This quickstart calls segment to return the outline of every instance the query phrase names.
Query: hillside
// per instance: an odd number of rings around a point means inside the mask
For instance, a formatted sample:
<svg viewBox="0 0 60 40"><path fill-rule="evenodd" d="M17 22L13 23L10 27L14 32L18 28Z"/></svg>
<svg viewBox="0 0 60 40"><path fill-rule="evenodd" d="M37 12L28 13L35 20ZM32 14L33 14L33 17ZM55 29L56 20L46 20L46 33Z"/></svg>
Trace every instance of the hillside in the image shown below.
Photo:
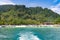
<svg viewBox="0 0 60 40"><path fill-rule="evenodd" d="M44 8L44 9L41 7L28 7L30 8L26 7L24 6L26 5L0 5L0 25L10 25L8 24L13 25L27 24L25 25L29 24L43 24L45 22L52 22L52 24L60 24L60 15L47 8Z"/></svg>

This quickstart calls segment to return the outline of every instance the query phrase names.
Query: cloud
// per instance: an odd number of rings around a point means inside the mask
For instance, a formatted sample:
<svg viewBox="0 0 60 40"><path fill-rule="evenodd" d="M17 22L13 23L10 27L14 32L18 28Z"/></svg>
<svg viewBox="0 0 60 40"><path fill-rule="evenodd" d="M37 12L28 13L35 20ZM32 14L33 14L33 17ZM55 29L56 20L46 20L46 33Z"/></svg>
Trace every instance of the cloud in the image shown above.
<svg viewBox="0 0 60 40"><path fill-rule="evenodd" d="M0 0L0 5L12 4L14 5L16 3L14 3L10 0Z"/></svg>
<svg viewBox="0 0 60 40"><path fill-rule="evenodd" d="M60 14L60 3L59 3L55 6L51 6L50 9L55 12L59 14Z"/></svg>

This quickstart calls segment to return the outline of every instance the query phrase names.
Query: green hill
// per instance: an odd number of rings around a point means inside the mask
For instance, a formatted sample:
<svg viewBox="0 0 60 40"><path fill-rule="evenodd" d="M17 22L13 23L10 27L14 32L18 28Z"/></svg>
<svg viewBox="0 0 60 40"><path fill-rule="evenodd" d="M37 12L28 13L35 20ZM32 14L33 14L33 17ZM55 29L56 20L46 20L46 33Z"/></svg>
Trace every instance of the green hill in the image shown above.
<svg viewBox="0 0 60 40"><path fill-rule="evenodd" d="M41 7L25 7L25 5L0 5L0 25L4 25L6 24L10 25L8 24L14 25L27 24L25 25L30 24L43 24L45 22L52 22L54 24L59 24L60 22L60 15L47 8L44 8L44 9Z"/></svg>

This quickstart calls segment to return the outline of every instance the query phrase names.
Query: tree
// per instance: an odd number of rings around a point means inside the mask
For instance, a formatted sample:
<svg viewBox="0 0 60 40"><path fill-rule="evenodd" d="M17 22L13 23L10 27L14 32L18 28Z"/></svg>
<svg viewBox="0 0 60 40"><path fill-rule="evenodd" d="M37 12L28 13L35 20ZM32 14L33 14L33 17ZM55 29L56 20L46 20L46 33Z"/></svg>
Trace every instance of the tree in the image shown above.
<svg viewBox="0 0 60 40"><path fill-rule="evenodd" d="M56 24L60 24L60 17L59 18L55 18L57 19L53 22Z"/></svg>

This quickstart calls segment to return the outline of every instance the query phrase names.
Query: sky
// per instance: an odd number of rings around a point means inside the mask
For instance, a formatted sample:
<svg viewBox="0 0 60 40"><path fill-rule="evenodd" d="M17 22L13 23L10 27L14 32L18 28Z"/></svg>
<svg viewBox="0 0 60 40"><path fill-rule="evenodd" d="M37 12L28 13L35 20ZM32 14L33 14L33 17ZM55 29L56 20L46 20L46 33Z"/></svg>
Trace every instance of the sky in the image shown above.
<svg viewBox="0 0 60 40"><path fill-rule="evenodd" d="M17 5L15 4L20 5L26 5L26 7L37 7L37 6L50 9L55 12L59 14L60 14L60 0L0 0L0 5L8 5L6 4L10 5L8 4Z"/></svg>

